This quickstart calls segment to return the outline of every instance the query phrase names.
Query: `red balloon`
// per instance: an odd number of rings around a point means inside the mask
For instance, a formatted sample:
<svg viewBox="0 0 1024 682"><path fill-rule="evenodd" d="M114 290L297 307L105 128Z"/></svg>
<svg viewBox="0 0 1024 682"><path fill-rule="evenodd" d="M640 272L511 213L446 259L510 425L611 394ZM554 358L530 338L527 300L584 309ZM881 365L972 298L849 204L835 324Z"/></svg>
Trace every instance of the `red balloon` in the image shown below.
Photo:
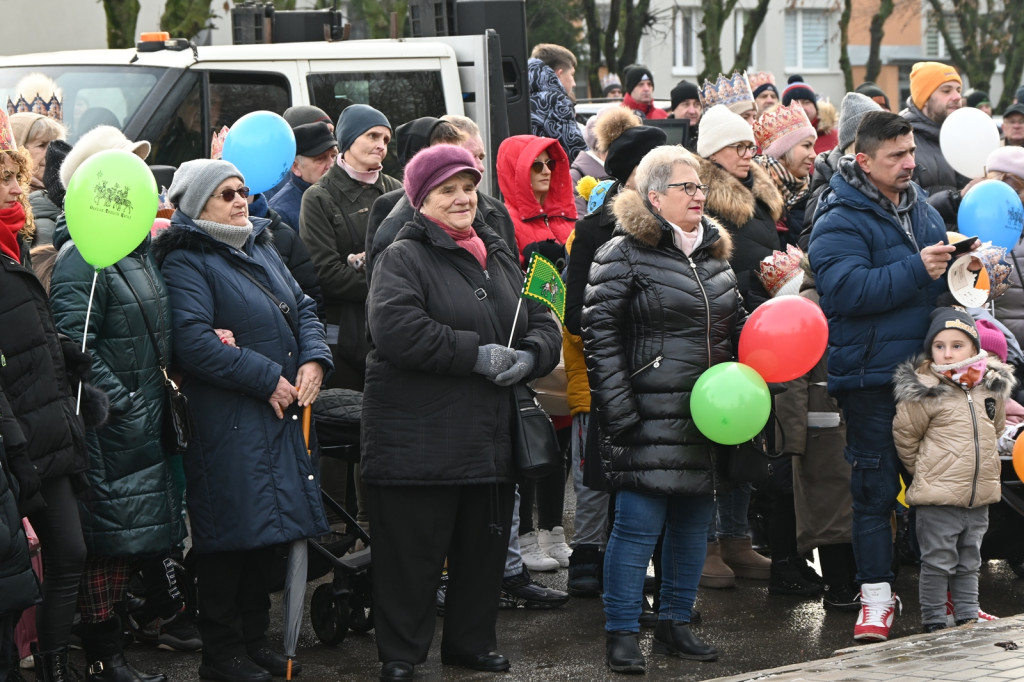
<svg viewBox="0 0 1024 682"><path fill-rule="evenodd" d="M777 383L793 380L807 373L817 364L826 349L828 334L826 318L818 306L803 297L792 295L783 295L765 302L749 316L741 334L739 344L739 361L755 369L766 382Z"/></svg>

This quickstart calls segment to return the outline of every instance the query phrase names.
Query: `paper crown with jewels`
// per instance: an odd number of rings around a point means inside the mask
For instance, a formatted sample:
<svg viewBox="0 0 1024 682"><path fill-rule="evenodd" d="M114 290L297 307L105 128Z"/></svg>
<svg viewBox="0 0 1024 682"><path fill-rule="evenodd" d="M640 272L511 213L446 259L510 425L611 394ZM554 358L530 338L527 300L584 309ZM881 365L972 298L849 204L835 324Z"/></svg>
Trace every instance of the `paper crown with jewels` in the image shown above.
<svg viewBox="0 0 1024 682"><path fill-rule="evenodd" d="M980 307L997 298L1007 291L1010 286L1009 276L1013 268L1006 260L1007 248L995 246L990 242L984 242L981 247L956 258L950 266L947 279L949 289L957 301L969 307ZM971 270L973 261L980 262L981 267L975 270Z"/></svg>
<svg viewBox="0 0 1024 682"><path fill-rule="evenodd" d="M786 152L807 137L816 138L817 134L801 104L793 101L790 106L777 106L765 112L752 125L755 140L764 154L778 159Z"/></svg>
<svg viewBox="0 0 1024 682"><path fill-rule="evenodd" d="M804 256L802 250L790 243L785 252L774 250L772 255L764 258L761 263L757 275L768 293L771 297L790 294L798 294L803 278L803 271L800 264Z"/></svg>
<svg viewBox="0 0 1024 682"><path fill-rule="evenodd" d="M62 121L62 91L51 78L41 73L30 73L22 78L15 87L15 97L9 96L7 102L7 113L34 113L46 116L58 121Z"/></svg>
<svg viewBox="0 0 1024 682"><path fill-rule="evenodd" d="M746 74L737 72L733 74L731 79L727 79L720 73L715 83L705 80L700 93L701 101L705 110L718 104L724 104L735 113L741 114L755 107L751 86Z"/></svg>
<svg viewBox="0 0 1024 682"><path fill-rule="evenodd" d="M0 110L0 152L4 152L8 151L13 152L18 152L17 144L9 116L6 112Z"/></svg>
<svg viewBox="0 0 1024 682"><path fill-rule="evenodd" d="M763 85L769 85L776 86L776 81L774 75L770 72L756 72L752 74L748 74L748 80L752 91L755 91Z"/></svg>

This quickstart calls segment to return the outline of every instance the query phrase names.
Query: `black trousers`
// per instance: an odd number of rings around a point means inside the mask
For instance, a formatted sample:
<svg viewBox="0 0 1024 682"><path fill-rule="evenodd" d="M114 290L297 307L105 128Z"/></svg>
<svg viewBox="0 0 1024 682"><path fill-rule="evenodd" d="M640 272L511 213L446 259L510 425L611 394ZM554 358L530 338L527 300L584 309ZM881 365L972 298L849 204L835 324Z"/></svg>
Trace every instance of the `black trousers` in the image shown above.
<svg viewBox="0 0 1024 682"><path fill-rule="evenodd" d="M246 654L247 647L258 646L265 637L269 626L270 596L270 572L275 561L271 547L258 549L205 554L196 554L195 561L199 609L198 625L203 641L203 656L205 660L225 659Z"/></svg>
<svg viewBox="0 0 1024 682"><path fill-rule="evenodd" d="M447 556L448 580L441 650L450 654L480 654L495 650L497 612L514 501L512 483L447 486L367 486L372 534L372 560L375 631L380 661L402 661L415 664L425 662L433 636L436 617L436 591Z"/></svg>

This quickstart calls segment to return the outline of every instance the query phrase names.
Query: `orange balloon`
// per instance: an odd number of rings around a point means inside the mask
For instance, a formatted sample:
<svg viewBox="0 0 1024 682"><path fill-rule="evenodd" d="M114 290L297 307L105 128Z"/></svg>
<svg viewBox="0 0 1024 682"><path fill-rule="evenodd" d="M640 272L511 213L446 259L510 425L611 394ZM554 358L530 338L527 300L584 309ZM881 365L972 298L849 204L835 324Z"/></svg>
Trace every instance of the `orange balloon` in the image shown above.
<svg viewBox="0 0 1024 682"><path fill-rule="evenodd" d="M1012 460L1015 472L1020 480L1024 483L1024 436L1019 436L1015 442L1012 454Z"/></svg>

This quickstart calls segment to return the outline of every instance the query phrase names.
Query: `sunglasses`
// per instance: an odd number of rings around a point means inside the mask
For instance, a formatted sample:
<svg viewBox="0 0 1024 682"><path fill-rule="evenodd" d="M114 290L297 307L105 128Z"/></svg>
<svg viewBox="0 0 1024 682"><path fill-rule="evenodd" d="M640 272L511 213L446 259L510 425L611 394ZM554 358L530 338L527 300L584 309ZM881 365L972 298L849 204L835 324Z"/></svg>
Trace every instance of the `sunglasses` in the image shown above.
<svg viewBox="0 0 1024 682"><path fill-rule="evenodd" d="M694 196L698 189L704 194L706 195L709 189L708 184L699 184L691 182L684 182L682 183L672 183L667 185L667 188L677 187L681 187L687 195Z"/></svg>
<svg viewBox="0 0 1024 682"><path fill-rule="evenodd" d="M248 197L250 192L250 187L243 186L237 189L226 189L221 192L210 195L212 197L220 197L227 202L232 202L235 198L236 193L242 198L244 199Z"/></svg>
<svg viewBox="0 0 1024 682"><path fill-rule="evenodd" d="M534 161L531 165L531 170L535 173L542 173L545 166L551 171L553 171L557 164L555 159L549 159L546 161Z"/></svg>

